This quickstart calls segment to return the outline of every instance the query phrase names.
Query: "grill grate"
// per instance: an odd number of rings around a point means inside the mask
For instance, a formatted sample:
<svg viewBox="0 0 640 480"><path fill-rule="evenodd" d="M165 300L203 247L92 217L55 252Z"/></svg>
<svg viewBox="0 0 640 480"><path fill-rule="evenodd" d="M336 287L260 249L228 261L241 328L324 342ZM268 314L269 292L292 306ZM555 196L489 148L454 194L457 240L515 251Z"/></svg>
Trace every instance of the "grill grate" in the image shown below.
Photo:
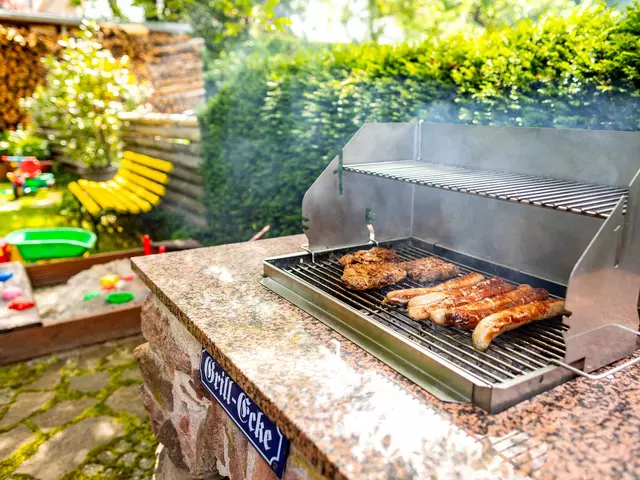
<svg viewBox="0 0 640 480"><path fill-rule="evenodd" d="M381 303L387 292L393 289L410 288L427 285L407 279L393 286L364 292L349 291L341 284L342 266L337 262L338 254L327 258L316 258L315 262L307 260L282 266L283 270L353 308L372 319L381 323L424 348L456 365L477 378L494 385L512 379L548 365L551 359L563 360L564 356L564 343L562 332L567 329L558 318L527 325L521 328L504 334L494 341L488 352L478 352L472 347L471 337L472 331L449 327L441 327L430 322L416 322L410 319L402 306ZM435 255L414 244L393 247L404 261ZM476 271L488 276L493 276L486 272L446 258L448 262L456 263L464 273Z"/></svg>
<svg viewBox="0 0 640 480"><path fill-rule="evenodd" d="M489 197L508 201L522 203L605 219L610 215L620 198L627 195L628 191L622 188L592 184L512 173L483 170L465 167L457 167L424 162L408 161L397 161L343 166L344 171L365 174L433 187Z"/></svg>

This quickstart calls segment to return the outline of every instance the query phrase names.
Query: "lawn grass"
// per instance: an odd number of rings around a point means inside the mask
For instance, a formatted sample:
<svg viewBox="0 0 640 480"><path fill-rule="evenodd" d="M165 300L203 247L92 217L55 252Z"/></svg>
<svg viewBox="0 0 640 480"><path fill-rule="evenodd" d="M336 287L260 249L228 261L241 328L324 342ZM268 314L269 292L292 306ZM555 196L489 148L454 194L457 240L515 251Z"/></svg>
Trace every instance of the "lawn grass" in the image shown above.
<svg viewBox="0 0 640 480"><path fill-rule="evenodd" d="M59 186L55 189L42 189L34 194L26 195L15 200L9 183L3 182L0 185L0 239L15 230L26 228L78 227L93 230L93 226L87 217L80 214L80 207L70 194L65 186ZM134 221L119 222L119 219L108 226L101 226L99 230L99 241L98 248L90 253L106 252L138 247L142 233L138 224Z"/></svg>

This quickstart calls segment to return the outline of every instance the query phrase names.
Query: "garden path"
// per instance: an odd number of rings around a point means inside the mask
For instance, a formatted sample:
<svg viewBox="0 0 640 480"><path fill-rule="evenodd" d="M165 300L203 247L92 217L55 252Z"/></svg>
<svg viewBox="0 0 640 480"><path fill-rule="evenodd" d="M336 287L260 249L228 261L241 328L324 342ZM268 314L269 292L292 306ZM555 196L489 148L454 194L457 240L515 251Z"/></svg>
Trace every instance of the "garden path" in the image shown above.
<svg viewBox="0 0 640 480"><path fill-rule="evenodd" d="M151 479L157 443L139 396L138 387L143 381L133 355L133 349L144 341L140 336L48 356L0 368L0 478L49 480L106 479Z"/></svg>

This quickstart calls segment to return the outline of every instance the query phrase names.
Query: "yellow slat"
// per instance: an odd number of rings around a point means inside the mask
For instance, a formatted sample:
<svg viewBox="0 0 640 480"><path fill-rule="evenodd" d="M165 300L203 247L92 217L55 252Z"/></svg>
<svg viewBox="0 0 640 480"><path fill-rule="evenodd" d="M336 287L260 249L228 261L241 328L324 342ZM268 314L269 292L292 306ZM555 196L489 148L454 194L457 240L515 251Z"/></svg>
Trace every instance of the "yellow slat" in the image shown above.
<svg viewBox="0 0 640 480"><path fill-rule="evenodd" d="M90 182L86 180L79 180L79 182L84 189L96 202L108 210L113 210L124 213L129 213L130 211L129 207L110 191L107 185L103 182Z"/></svg>
<svg viewBox="0 0 640 480"><path fill-rule="evenodd" d="M131 151L125 151L122 157L126 160L129 160L136 163L167 173L173 170L173 166L171 162L159 159Z"/></svg>
<svg viewBox="0 0 640 480"><path fill-rule="evenodd" d="M68 188L71 192L85 208L90 214L94 216L98 216L101 212L101 208L82 188L78 183L74 182L68 183Z"/></svg>
<svg viewBox="0 0 640 480"><path fill-rule="evenodd" d="M118 176L120 176L160 196L164 196L166 191L164 186L147 179L136 174L130 171L123 168L120 168L118 172Z"/></svg>
<svg viewBox="0 0 640 480"><path fill-rule="evenodd" d="M130 161L131 160L123 160L121 164L121 168L128 170L146 178L165 185L169 182L169 176L166 174L161 172Z"/></svg>
<svg viewBox="0 0 640 480"><path fill-rule="evenodd" d="M153 206L151 204L134 193L126 189L118 183L113 180L108 182L111 191L116 192L122 200L128 202L136 207L137 211L147 212L151 210ZM137 212L133 212L133 209L131 209L132 213L139 213Z"/></svg>
<svg viewBox="0 0 640 480"><path fill-rule="evenodd" d="M131 200L128 196L123 194L121 187L113 181L109 181L100 184L100 186L108 191L110 195L117 200L120 204L124 206L129 213L136 214L140 213L142 209L136 202Z"/></svg>
<svg viewBox="0 0 640 480"><path fill-rule="evenodd" d="M117 175L114 179L117 183L126 189L132 192L140 198L145 200L154 206L159 204L160 200L159 196L141 187L121 176Z"/></svg>

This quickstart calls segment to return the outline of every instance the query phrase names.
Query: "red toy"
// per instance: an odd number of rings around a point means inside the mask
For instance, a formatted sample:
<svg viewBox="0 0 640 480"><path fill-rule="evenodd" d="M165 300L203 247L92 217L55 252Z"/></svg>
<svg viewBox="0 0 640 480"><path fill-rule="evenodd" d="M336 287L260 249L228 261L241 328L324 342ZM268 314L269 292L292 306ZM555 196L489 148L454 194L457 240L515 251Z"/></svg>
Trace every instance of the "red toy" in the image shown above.
<svg viewBox="0 0 640 480"><path fill-rule="evenodd" d="M16 197L24 193L28 193L36 191L41 188L51 187L55 185L55 180L53 174L49 173L42 174L41 165L38 159L34 157L11 157L3 156L0 159L11 164L17 164L17 170L7 173L7 178L11 183Z"/></svg>
<svg viewBox="0 0 640 480"><path fill-rule="evenodd" d="M11 261L11 254L9 249L9 245L5 242L3 238L0 238L0 263L7 263Z"/></svg>
<svg viewBox="0 0 640 480"><path fill-rule="evenodd" d="M20 311L26 310L35 306L35 302L30 300L22 299L17 299L10 302L7 307L9 309Z"/></svg>

